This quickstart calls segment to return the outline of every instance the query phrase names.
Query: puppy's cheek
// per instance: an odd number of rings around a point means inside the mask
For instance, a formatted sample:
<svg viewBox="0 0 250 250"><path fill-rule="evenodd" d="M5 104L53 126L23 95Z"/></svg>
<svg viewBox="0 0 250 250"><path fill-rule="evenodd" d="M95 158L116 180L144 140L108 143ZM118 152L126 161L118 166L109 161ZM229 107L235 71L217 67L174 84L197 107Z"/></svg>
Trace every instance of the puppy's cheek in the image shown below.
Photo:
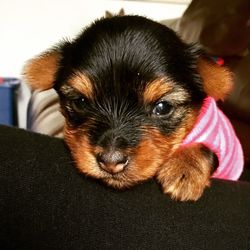
<svg viewBox="0 0 250 250"><path fill-rule="evenodd" d="M195 120L197 116L197 112L190 112L189 114L176 131L170 135L165 135L160 132L157 128L142 128L146 132L135 152L133 173L131 169L131 171L135 177L134 178L135 180L137 176L137 178L143 180L148 179L155 176L156 173L161 167L176 151L180 146L185 137L189 133L193 126Z"/></svg>
<svg viewBox="0 0 250 250"><path fill-rule="evenodd" d="M98 168L96 160L93 154L93 148L90 144L88 140L87 136L84 135L84 131L81 131L70 129L66 127L64 131L64 137L66 142L70 149L73 158L76 164L77 169L81 172L87 175L91 176L95 178L101 178L101 173Z"/></svg>
<svg viewBox="0 0 250 250"><path fill-rule="evenodd" d="M131 175L132 175L134 179L143 180L145 180L153 177L160 166L163 164L164 160L164 153L163 151L167 152L168 148L168 146L166 143L164 149L161 148L163 147L158 147L158 145L155 140L155 137L154 139L150 138L144 138L146 139L142 139L141 143L139 145L136 149L134 153L133 170L131 167Z"/></svg>
<svg viewBox="0 0 250 250"><path fill-rule="evenodd" d="M131 179L135 181L139 181L148 179L154 177L156 173L159 169L166 161L175 151L178 147L183 138L175 135L171 136L165 136L156 129L149 129L146 135L142 139L140 143L136 149L133 153L134 154L133 165L130 170Z"/></svg>

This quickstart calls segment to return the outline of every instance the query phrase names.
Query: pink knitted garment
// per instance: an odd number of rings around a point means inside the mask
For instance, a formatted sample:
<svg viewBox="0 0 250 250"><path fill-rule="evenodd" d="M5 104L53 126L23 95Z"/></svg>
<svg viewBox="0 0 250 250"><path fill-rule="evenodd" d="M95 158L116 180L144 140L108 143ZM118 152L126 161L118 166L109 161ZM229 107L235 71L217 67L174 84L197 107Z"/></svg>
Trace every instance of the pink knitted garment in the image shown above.
<svg viewBox="0 0 250 250"><path fill-rule="evenodd" d="M217 178L231 180L237 180L240 176L243 170L243 153L241 145L229 120L222 112L217 106L215 100L211 97L207 97L201 109L201 112L195 125L191 132L187 136L183 141L182 145L186 145L196 143L201 143L207 147L217 155L219 163L219 165L212 177Z"/></svg>

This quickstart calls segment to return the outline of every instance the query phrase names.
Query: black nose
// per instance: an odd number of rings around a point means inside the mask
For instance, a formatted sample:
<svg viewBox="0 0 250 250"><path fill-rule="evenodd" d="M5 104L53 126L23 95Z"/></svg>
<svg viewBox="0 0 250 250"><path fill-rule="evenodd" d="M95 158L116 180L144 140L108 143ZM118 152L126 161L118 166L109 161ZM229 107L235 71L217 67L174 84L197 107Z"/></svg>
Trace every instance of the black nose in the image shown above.
<svg viewBox="0 0 250 250"><path fill-rule="evenodd" d="M101 168L107 172L113 174L115 174L123 171L128 164L129 162L128 156L123 153L119 151L110 151L106 152L100 153L96 157L100 167Z"/></svg>

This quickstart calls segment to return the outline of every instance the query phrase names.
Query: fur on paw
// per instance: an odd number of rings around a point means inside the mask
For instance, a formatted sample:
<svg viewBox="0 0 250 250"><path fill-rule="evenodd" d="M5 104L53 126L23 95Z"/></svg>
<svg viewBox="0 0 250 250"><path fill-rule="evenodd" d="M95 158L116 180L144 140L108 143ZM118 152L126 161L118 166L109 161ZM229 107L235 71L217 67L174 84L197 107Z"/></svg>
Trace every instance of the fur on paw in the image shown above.
<svg viewBox="0 0 250 250"><path fill-rule="evenodd" d="M210 159L207 156L202 150L201 145L195 145L191 147L185 147L179 150L164 164L160 170L157 175L158 180L162 186L163 192L170 195L172 199L183 201L195 201L199 199L203 193L205 188L210 185L210 180L211 172L212 168Z"/></svg>

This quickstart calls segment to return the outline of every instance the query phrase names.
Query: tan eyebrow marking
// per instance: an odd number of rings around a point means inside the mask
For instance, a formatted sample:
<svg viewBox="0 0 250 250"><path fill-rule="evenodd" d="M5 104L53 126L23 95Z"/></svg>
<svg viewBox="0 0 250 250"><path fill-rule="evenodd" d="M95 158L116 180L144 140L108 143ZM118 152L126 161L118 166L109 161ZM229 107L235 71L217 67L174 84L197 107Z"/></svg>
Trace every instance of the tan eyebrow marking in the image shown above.
<svg viewBox="0 0 250 250"><path fill-rule="evenodd" d="M173 86L171 83L171 81L167 81L166 79L157 79L147 84L146 88L144 89L143 98L144 103L151 103L155 102L167 93L173 90Z"/></svg>
<svg viewBox="0 0 250 250"><path fill-rule="evenodd" d="M93 85L88 77L82 73L78 72L74 74L68 81L70 85L71 86L85 96L90 99L93 100L94 96Z"/></svg>

